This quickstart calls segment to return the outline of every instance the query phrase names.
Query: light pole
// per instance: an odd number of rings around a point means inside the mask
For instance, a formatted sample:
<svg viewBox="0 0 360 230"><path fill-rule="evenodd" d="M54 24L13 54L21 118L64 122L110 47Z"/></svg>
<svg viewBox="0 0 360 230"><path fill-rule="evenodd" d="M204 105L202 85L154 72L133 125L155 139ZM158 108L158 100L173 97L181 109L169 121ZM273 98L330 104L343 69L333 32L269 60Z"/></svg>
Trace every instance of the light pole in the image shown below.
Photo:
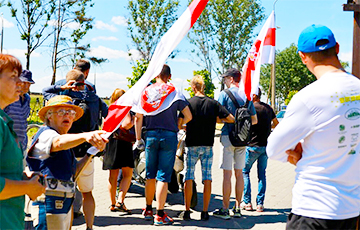
<svg viewBox="0 0 360 230"><path fill-rule="evenodd" d="M274 58L274 62L271 67L271 105L274 110L277 111L275 103L275 62L275 56ZM275 0L273 4L274 18L275 23L275 27L276 29L276 25L275 10L275 5L278 0Z"/></svg>
<svg viewBox="0 0 360 230"><path fill-rule="evenodd" d="M353 40L353 49L352 68L352 74L357 77L360 78L360 42L359 43L360 35L360 0L349 0L346 2L348 3L343 5L343 10L346 11L353 11L354 13L354 19Z"/></svg>
<svg viewBox="0 0 360 230"><path fill-rule="evenodd" d="M1 46L0 50L1 48L1 53L3 53L3 38L4 28L3 21L4 23L3 17L3 13L1 13Z"/></svg>

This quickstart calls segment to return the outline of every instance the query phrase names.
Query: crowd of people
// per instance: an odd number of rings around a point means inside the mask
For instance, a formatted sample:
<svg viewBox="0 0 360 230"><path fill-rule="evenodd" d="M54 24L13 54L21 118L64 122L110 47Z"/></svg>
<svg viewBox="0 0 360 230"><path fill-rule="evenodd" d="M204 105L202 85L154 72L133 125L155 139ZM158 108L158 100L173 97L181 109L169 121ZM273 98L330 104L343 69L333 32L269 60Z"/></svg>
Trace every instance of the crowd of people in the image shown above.
<svg viewBox="0 0 360 230"><path fill-rule="evenodd" d="M141 102L145 110L135 110L126 115L119 128L109 138L105 137L105 131L100 130L102 121L108 114L108 106L96 93L95 86L86 80L90 70L90 62L81 58L72 70L68 72L65 79L43 89L43 94L46 104L37 114L44 124L38 131L29 147L26 134L27 120L30 110L29 88L34 82L31 71L23 69L18 59L9 54L0 54L0 229L24 229L24 216L25 194L32 200L31 216L35 229L70 229L74 217L84 214L87 229L93 229L95 213L95 202L92 192L94 185L94 158L87 150L92 146L103 152L103 170L109 170L109 211L132 213L125 205L125 197L130 186L134 165L133 149L145 150L146 167L145 201L142 214L145 220L151 220L156 225L169 225L175 221L164 210L178 146L178 130L186 129L184 164L184 210L179 217L186 221L192 219L190 210L196 161L201 161L202 181L204 185L201 221L209 221L208 207L211 201L213 150L216 123L223 123L220 139L222 146L219 168L223 171L222 188L222 205L211 214L221 219L240 218L242 210L263 212L266 192L266 172L268 157L296 165L296 178L293 192L292 211L288 218L287 229L357 229L359 222L360 200L360 141L357 121L360 113L358 102L360 95L360 80L344 70L338 58L339 46L329 28L321 25L312 25L301 32L298 43L298 52L303 63L318 79L295 95L288 107L284 119L279 123L272 108L260 100L262 95L260 87L249 101L238 92L242 74L238 69L230 68L221 77L227 88L221 92L217 101L204 95L205 83L201 76L194 76L189 83L195 95L188 100L170 83L171 71L169 65L164 65L155 82L146 87L143 93L152 99ZM231 136L239 119L237 112L240 107L248 111L251 130L249 142L243 146L235 145ZM251 202L250 170L257 160L258 190L255 209ZM123 89L115 89L111 96L111 104L126 93ZM230 198L233 186L235 191L235 204L230 208ZM156 196L155 215L152 204ZM230 183L234 172L235 184ZM116 199L117 186L120 190ZM162 106L165 100L168 106Z"/></svg>

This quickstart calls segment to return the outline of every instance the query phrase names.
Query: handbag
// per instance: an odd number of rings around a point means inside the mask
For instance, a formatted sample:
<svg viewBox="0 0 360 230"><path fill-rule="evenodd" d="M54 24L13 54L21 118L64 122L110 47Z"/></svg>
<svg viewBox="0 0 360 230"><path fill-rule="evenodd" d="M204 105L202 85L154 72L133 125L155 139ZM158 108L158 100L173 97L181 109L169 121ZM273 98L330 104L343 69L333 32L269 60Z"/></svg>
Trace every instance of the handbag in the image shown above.
<svg viewBox="0 0 360 230"><path fill-rule="evenodd" d="M135 131L134 127L128 130L121 127L115 132L114 131L114 136L112 136L116 139L121 140L132 143L135 143L136 140Z"/></svg>

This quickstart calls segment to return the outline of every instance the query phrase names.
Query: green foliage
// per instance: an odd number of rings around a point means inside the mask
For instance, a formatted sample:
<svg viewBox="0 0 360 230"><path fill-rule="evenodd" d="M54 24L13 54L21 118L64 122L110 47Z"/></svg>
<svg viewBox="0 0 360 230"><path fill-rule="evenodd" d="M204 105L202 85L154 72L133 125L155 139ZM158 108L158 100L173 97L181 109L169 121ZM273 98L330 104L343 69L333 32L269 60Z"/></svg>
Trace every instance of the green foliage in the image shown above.
<svg viewBox="0 0 360 230"><path fill-rule="evenodd" d="M72 59L71 60L74 66L76 62L76 61L81 58L85 58L85 53L89 51L91 46L88 42L87 44L80 46L80 42L84 37L87 33L87 32L93 28L92 24L94 19L94 18L90 17L86 17L86 11L88 7L93 7L94 4L91 1L93 0L83 0L78 2L78 5L79 9L74 12L75 18L74 17L74 22L78 23L79 27L72 32L71 35L71 42L73 43L74 49L74 54ZM99 62L95 62L98 63L99 65Z"/></svg>
<svg viewBox="0 0 360 230"><path fill-rule="evenodd" d="M168 30L177 19L176 12L179 5L179 0L170 0L166 1L160 0L129 0L127 8L131 15L128 21L128 26L127 28L130 34L130 36L137 50L140 52L141 58L149 62L157 45L161 38ZM171 55L171 57L174 57L176 52Z"/></svg>
<svg viewBox="0 0 360 230"><path fill-rule="evenodd" d="M290 102L292 98L298 91L297 90L294 90L290 91L286 98L284 102L285 105L288 105Z"/></svg>
<svg viewBox="0 0 360 230"><path fill-rule="evenodd" d="M132 72L132 77L127 77L128 83L129 81L128 87L131 88L143 75L148 67L149 63L149 61L144 59L140 59L142 60L136 60L136 62L135 66L132 67L133 71Z"/></svg>
<svg viewBox="0 0 360 230"><path fill-rule="evenodd" d="M214 84L212 82L209 71L205 69L204 70L194 71L193 70L193 75L195 76L199 75L202 76L204 81L205 85L204 91L205 95L211 98L214 98L214 92L216 88ZM194 96L194 92L192 90L191 86L185 89L185 90L189 92L191 98L192 97ZM187 81L190 83L191 80L188 79Z"/></svg>
<svg viewBox="0 0 360 230"><path fill-rule="evenodd" d="M86 44L80 45L80 41L84 38L88 31L92 28L93 18L87 17L86 12L88 8L93 7L94 3L91 2L94 0L56 0L56 3L54 19L56 21L53 26L54 38L52 49L52 64L53 74L51 84L55 83L57 69L62 66L69 66L68 62L70 61L73 66L78 58L85 58L85 54L90 48L90 43ZM73 30L67 26L71 23L76 23L79 27ZM104 60L95 58L94 60Z"/></svg>
<svg viewBox="0 0 360 230"><path fill-rule="evenodd" d="M275 72L276 79L275 88L276 88L275 93L278 104L282 104L291 91L300 91L302 88L316 80L315 76L312 74L302 62L300 57L297 53L297 48L295 44L291 44L290 47L286 48L281 52L277 51L275 61L276 65ZM261 70L260 84L264 90L269 89L270 85L271 65L264 65Z"/></svg>
<svg viewBox="0 0 360 230"><path fill-rule="evenodd" d="M202 63L200 65L205 67L211 74L213 70L219 75L227 69L231 67L241 69L245 61L248 51L252 44L253 32L254 28L264 19L263 9L258 0L209 0L208 5L190 32L189 38L191 43L197 47L197 52L194 48L193 52L200 58Z"/></svg>
<svg viewBox="0 0 360 230"><path fill-rule="evenodd" d="M10 8L11 16L15 18L17 22L18 29L20 33L20 40L26 41L27 45L26 58L26 69L30 69L30 57L32 52L43 44L43 43L53 32L46 30L49 21L51 17L54 13L55 7L55 0L21 0L21 15L18 14L18 10L15 5L10 0L7 5ZM1 4L4 2L0 2L0 6Z"/></svg>

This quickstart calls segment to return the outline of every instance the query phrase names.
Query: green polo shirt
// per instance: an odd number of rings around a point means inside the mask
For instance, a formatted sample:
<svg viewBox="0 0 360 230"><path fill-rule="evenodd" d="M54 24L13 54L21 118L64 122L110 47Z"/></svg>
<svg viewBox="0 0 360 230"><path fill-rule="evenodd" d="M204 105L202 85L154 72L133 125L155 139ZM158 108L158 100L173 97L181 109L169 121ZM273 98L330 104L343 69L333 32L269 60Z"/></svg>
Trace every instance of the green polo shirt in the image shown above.
<svg viewBox="0 0 360 230"><path fill-rule="evenodd" d="M0 108L0 192L4 189L5 185L5 178L12 180L22 180L23 174L23 155L19 143L18 143L16 134L13 130L13 122L9 116ZM4 200L0 200L0 229L24 229L24 212L25 196L16 197Z"/></svg>

